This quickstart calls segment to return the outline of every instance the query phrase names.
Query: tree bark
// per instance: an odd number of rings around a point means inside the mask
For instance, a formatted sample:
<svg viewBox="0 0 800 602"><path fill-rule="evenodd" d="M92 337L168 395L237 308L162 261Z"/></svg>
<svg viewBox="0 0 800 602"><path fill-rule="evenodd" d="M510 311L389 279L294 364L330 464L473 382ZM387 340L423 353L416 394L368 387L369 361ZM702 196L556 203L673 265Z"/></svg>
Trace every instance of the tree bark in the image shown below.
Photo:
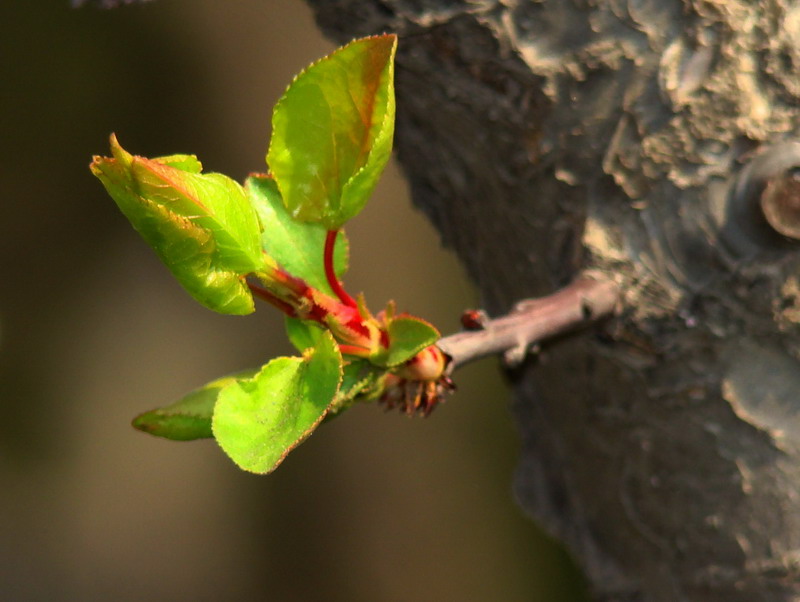
<svg viewBox="0 0 800 602"><path fill-rule="evenodd" d="M568 547L589 576L595 600L769 602L800 597L800 379L798 247L770 230L758 207L766 183L792 177L800 155L790 141L799 126L800 9L788 0L565 0L513 1L310 0L322 30L338 41L385 31L398 32L396 150L411 183L413 197L466 265L492 315L508 311L518 299L551 293L589 267L615 279L625 291L623 313L602 332L561 341L513 372L516 414L524 446L516 481L519 503Z"/></svg>

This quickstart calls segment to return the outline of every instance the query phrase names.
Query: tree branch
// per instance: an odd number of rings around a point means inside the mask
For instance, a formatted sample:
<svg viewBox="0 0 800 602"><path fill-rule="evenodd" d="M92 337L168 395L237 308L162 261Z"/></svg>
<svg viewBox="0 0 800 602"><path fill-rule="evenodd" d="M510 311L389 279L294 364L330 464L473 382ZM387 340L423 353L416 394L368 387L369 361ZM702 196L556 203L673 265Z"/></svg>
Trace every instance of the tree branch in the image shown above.
<svg viewBox="0 0 800 602"><path fill-rule="evenodd" d="M455 369L469 362L490 355L503 353L505 361L511 366L520 364L530 349L546 339L569 332L613 314L618 304L619 288L617 284L607 279L584 275L568 286L546 297L525 300L519 303L511 313L498 319L482 321L476 330L469 330L445 337L438 342L439 347L452 358L450 369Z"/></svg>

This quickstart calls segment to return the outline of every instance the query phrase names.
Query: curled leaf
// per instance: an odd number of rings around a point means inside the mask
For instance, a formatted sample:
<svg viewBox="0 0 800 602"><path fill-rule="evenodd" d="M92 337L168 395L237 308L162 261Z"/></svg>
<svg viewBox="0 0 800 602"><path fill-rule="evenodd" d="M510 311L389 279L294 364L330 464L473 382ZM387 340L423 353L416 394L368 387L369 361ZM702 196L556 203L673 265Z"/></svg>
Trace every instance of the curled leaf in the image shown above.
<svg viewBox="0 0 800 602"><path fill-rule="evenodd" d="M188 292L202 304L220 313L245 314L253 311L253 301L243 277L258 269L263 262L258 218L241 186L230 178L217 173L201 174L201 163L194 156L180 155L151 159L131 155L121 147L112 134L111 147L113 158L95 157L90 167L136 230L141 234Z"/></svg>
<svg viewBox="0 0 800 602"><path fill-rule="evenodd" d="M212 416L219 392L225 387L238 380L250 378L255 374L256 370L250 370L217 379L191 392L176 402L168 406L146 412L138 416L132 421L132 425L137 429L152 435L173 440L184 441L213 437L212 430Z"/></svg>

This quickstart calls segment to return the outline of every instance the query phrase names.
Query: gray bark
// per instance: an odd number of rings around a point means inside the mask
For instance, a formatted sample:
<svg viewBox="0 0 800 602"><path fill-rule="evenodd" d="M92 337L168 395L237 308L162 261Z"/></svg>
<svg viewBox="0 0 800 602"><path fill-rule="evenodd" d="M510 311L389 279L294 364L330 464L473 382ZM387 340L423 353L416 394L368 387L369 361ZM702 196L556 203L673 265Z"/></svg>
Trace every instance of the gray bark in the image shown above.
<svg viewBox="0 0 800 602"><path fill-rule="evenodd" d="M798 248L769 230L756 204L766 181L785 176L798 161L791 140L799 126L800 9L788 0L562 0L516 1L312 0L320 27L337 41L384 31L398 32L396 149L409 178L415 203L425 211L470 272L491 314L507 311L518 299L550 293L588 267L616 277L626 291L623 314L602 332L571 339L546 349L545 357L514 372L515 411L524 445L515 486L521 505L567 545L589 577L596 600L683 601L779 601L800 597L800 405Z"/></svg>

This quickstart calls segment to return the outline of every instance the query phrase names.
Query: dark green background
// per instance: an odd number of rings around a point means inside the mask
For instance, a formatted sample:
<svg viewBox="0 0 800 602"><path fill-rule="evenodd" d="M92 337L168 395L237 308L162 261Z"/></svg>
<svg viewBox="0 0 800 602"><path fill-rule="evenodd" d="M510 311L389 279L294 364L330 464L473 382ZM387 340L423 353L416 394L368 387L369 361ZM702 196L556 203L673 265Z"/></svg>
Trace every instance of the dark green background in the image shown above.
<svg viewBox="0 0 800 602"><path fill-rule="evenodd" d="M279 316L265 306L248 318L220 317L200 307L183 292L133 232L86 168L93 153L107 154L107 135L114 130L129 151L146 155L197 153L207 168L239 178L264 167L271 107L294 73L332 48L315 29L308 9L298 0L165 0L113 10L71 9L68 0L11 0L0 4L0 183L3 192L0 231L0 593L2 600L136 600L547 601L576 599L577 580L512 500L511 485L517 442L496 362L487 361L458 373L459 392L427 420L413 420L372 407L360 407L321 429L269 478L240 473L211 442L171 443L135 432L128 424L135 413L160 405L221 374L254 366L288 350ZM440 249L436 233L409 205L405 185L392 167L365 213L349 227L353 253L348 288L365 292L374 308L394 297L400 306L452 332L461 309L478 303L453 257Z"/></svg>

